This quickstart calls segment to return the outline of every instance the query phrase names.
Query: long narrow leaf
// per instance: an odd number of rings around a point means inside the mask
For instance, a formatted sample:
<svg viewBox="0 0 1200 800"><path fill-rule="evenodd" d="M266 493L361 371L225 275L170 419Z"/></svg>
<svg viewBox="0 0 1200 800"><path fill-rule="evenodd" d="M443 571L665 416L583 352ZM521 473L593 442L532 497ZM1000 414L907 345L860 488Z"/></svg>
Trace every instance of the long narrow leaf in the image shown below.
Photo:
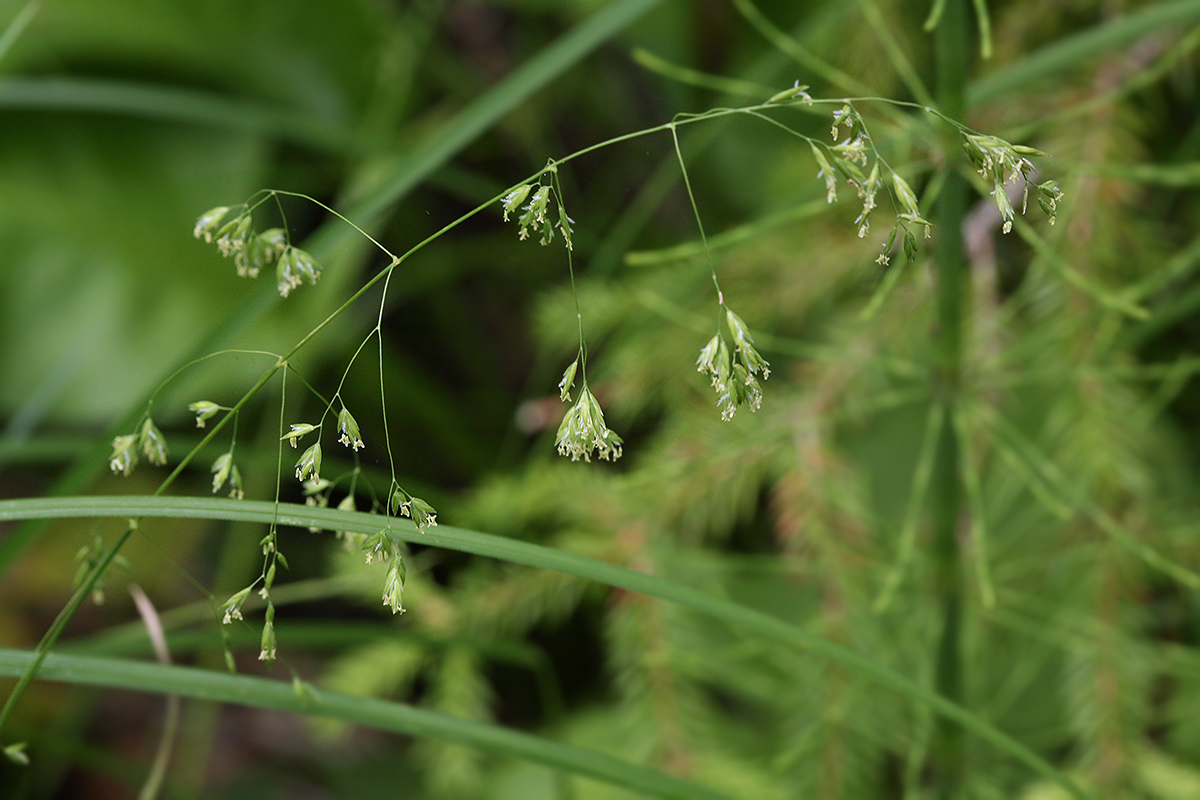
<svg viewBox="0 0 1200 800"><path fill-rule="evenodd" d="M761 612L663 578L567 552L469 530L440 525L421 533L408 521L391 519L390 524L378 515L291 504L207 498L132 496L88 497L0 500L0 522L18 519L92 517L143 518L165 517L233 520L372 534L386 527L401 540L553 570L684 605L723 620L737 628L789 646L799 648L844 665L960 724L963 728L1066 789L1076 798L1089 797L1070 778L990 723L905 676L818 635Z"/></svg>
<svg viewBox="0 0 1200 800"><path fill-rule="evenodd" d="M196 699L256 707L335 719L388 731L454 743L497 755L523 759L657 797L721 800L727 796L606 754L555 742L510 729L446 715L408 705L326 691L309 686L298 692L293 683L205 670L120 659L50 655L41 666L39 676L45 679L76 684L178 695ZM0 676L14 677L23 673L34 657L30 652L0 648Z"/></svg>

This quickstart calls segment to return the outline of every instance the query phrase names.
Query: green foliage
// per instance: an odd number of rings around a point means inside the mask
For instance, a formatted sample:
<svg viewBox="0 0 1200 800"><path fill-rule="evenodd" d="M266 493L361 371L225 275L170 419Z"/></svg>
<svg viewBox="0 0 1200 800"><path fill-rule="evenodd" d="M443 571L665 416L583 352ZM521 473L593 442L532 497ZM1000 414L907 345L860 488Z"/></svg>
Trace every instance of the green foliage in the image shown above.
<svg viewBox="0 0 1200 800"><path fill-rule="evenodd" d="M261 3L17 4L0 12L0 104L14 121L0 132L0 291L7 346L0 351L1 462L11 500L0 500L0 572L6 580L0 674L16 679L0 717L0 795L41 798L115 781L153 793L167 752L163 797L306 792L460 798L770 797L1195 797L1200 780L1197 511L1195 310L1197 149L1195 0L1097 7L1026 2L688 3ZM166 695L189 697L177 738L152 724ZM309 720L300 734L266 734L270 709ZM132 609L124 586L136 580L159 610ZM157 624L176 665L148 661ZM111 689L137 689L136 716L123 716Z"/></svg>

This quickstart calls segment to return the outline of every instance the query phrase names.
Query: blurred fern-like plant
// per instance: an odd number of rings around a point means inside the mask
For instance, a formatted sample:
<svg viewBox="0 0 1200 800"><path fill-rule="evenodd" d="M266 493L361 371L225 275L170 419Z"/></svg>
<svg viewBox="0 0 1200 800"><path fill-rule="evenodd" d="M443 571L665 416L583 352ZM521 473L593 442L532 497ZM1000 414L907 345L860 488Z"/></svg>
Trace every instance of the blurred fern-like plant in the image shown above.
<svg viewBox="0 0 1200 800"><path fill-rule="evenodd" d="M220 324L253 328L273 291L286 298L286 318L256 330L272 351L202 341L109 438L100 464L127 481L143 481L147 465L173 468L162 484L231 499L131 496L91 497L78 485L0 504L0 520L117 516L132 522L107 540L91 531L78 555L79 588L40 643L0 650L0 672L19 679L0 718L10 763L37 762L52 702L22 697L36 677L285 710L313 721L294 747L330 757L319 767L332 786L406 787L431 797L1019 797L1188 798L1200 781L1200 744L1189 711L1200 677L1195 647L1197 570L1191 384L1197 368L1182 320L1193 310L1195 125L1187 76L1198 38L1182 29L1200 10L1187 0L1101 11L944 0L928 9L870 0L813 11L749 0L660 11L732 31L722 77L642 48L635 60L658 77L664 106L650 123L570 84L562 95L579 105L552 127L553 103L539 101L498 128L499 153L470 149L455 170L449 157L554 76L570 83L567 55L607 39L655 3L623 0L593 14L506 80L485 86L496 52L478 44L487 28L422 6L390 21L411 46L433 47L439 80L459 86L464 110L449 123L436 105L420 120L431 133L401 165L377 137L409 102L380 87L370 98L307 96L299 104L362 108L361 129L279 126L354 160L328 223L291 208L292 191L257 194L246 207L218 207L194 224L247 277L274 270L275 283ZM187 591L157 590L175 608L131 626L66 635L78 608L156 557ZM162 781L181 794L221 741L216 717L194 710L177 747L169 731L150 768L119 764L153 795ZM221 519L257 532L213 555L172 548L156 519ZM151 639L177 657L195 651L203 670L119 660ZM0 566L12 573L36 533L21 528L0 547ZM376 86L408 74L420 67L381 58ZM363 577L363 553L382 567L387 619L378 614L380 572ZM341 34L351 44L376 29L364 13ZM502 27L519 18L512 8L477 18ZM261 766L244 780L293 784ZM560 141L526 144L529 129L553 131ZM510 186L513 151L532 168ZM574 125L595 110L612 131ZM52 797L54 775L24 785ZM269 368L248 381L245 363L265 358ZM667 54L675 40L648 24ZM379 733L415 735L416 747Z"/></svg>

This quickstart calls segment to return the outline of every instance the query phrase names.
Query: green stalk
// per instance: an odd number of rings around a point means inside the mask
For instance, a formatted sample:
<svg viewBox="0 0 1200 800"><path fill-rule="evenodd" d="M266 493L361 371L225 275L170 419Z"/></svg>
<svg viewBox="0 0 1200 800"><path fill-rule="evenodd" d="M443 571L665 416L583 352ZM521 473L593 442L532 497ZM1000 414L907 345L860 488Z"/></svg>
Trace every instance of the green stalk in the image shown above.
<svg viewBox="0 0 1200 800"><path fill-rule="evenodd" d="M941 610L942 626L936 652L934 688L940 696L960 707L963 702L964 677L961 650L962 606L962 565L956 528L961 507L959 444L954 419L961 389L966 263L961 233L967 198L965 179L956 167L958 159L949 156L946 179L937 204L935 221L939 236L935 253L937 318L935 334L934 402L940 405L943 416L931 490L935 594ZM952 119L965 120L970 31L965 0L948 0L936 35L937 98L940 111ZM963 727L941 715L935 721L930 757L938 797L948 800L962 796L964 769ZM943 151L949 155L962 151L956 139L947 141Z"/></svg>

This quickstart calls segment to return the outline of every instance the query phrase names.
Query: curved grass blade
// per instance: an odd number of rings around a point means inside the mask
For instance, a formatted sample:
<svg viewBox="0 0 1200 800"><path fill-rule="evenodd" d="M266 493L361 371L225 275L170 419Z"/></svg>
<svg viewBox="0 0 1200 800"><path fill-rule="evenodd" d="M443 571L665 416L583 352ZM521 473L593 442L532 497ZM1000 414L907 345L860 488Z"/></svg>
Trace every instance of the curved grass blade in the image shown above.
<svg viewBox="0 0 1200 800"><path fill-rule="evenodd" d="M807 651L843 665L961 725L967 731L1064 788L1074 797L1086 800L1090 796L1063 773L994 725L907 677L816 634L769 615L670 580L572 553L488 534L440 525L421 534L409 520L385 520L378 515L290 504L210 498L134 496L103 496L99 497L39 498L0 501L0 521L47 517L60 518L99 517L224 519L375 534L384 526L398 539L497 559L538 568L550 569L683 605L722 620L743 631L755 633L776 642Z"/></svg>
<svg viewBox="0 0 1200 800"><path fill-rule="evenodd" d="M409 705L325 691L306 685L301 692L290 682L197 669L121 659L50 655L42 663L39 674L42 679L92 686L179 695L195 699L235 704L336 719L377 729L459 744L499 756L523 759L657 797L697 800L728 800L727 796L604 753L555 742L521 732L442 714ZM18 677L33 661L33 653L0 648L0 677Z"/></svg>

